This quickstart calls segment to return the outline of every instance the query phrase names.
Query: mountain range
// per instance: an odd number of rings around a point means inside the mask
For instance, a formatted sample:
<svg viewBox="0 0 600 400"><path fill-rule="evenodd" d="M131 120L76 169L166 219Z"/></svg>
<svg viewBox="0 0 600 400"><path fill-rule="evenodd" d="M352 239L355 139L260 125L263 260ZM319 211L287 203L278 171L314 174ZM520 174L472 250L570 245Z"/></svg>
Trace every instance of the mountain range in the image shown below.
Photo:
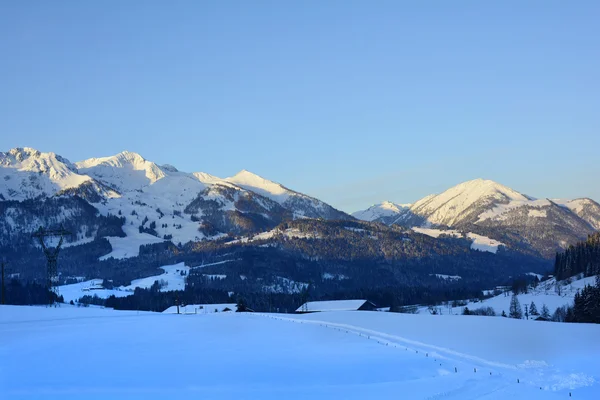
<svg viewBox="0 0 600 400"><path fill-rule="evenodd" d="M412 204L397 204L387 201L351 214L355 217L362 220L406 227L431 229L437 235L447 232L451 234L457 231L483 233L491 238L510 242L514 247L529 248L543 257L550 258L558 251L582 239L600 228L600 204L589 198L573 199L537 199L490 180L476 179L455 186L439 194L427 196Z"/></svg>
<svg viewBox="0 0 600 400"><path fill-rule="evenodd" d="M160 266L183 262L192 267L187 283L198 290L208 288L228 293L263 293L283 287L291 293L310 286L316 296L350 296L365 290L372 296L404 297L408 289L414 302L424 295L417 289L423 285L447 293L449 287L457 292L482 289L530 272L543 273L550 270L555 253L582 239L600 227L600 205L591 199L536 199L492 181L479 179L460 184L438 195L431 195L411 204L380 203L350 216L320 200L244 170L231 177L221 178L202 172L185 173L170 165L159 165L127 150L114 156L72 162L54 153L44 153L31 148L16 148L0 154L0 253L8 260L10 273L25 279L44 279L45 260L30 235L39 227L63 226L74 234L66 239L60 260L60 281L104 279L128 288L133 280L161 275Z"/></svg>

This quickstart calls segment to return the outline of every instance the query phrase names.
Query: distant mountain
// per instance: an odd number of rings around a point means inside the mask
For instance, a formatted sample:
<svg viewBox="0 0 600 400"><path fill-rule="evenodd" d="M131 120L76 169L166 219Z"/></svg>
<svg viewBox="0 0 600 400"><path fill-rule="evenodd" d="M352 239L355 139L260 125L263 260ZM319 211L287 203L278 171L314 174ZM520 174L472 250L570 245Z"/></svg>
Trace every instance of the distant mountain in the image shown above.
<svg viewBox="0 0 600 400"><path fill-rule="evenodd" d="M18 148L0 154L0 201L11 201L10 220L30 221L30 224L15 224L13 235L19 231L30 232L46 222L68 219L69 211L63 206L59 209L46 208L46 212L62 214L65 218L53 219L43 215L20 217L30 214L20 201L40 201L54 197L81 197L94 205L102 216L114 215L124 219L125 237L110 239L113 248L130 248L130 251L116 251L114 255L135 255L140 245L156 243L157 239L170 240L177 243L257 232L272 228L284 221L296 218L353 219L352 217L315 198L299 193L244 170L231 178L222 179L203 172L189 173L179 171L172 165L158 165L133 152L126 151L110 157L94 158L74 163L53 153L45 153L29 148ZM98 229L94 224L84 235L88 240L96 236ZM1 214L0 218L9 218Z"/></svg>
<svg viewBox="0 0 600 400"><path fill-rule="evenodd" d="M100 196L110 198L116 195L113 191L86 175L79 174L76 166L64 158L52 153L43 153L31 148L14 148L5 153L0 152L0 200L22 200L41 197L50 197L62 192L81 193L86 192L96 199Z"/></svg>
<svg viewBox="0 0 600 400"><path fill-rule="evenodd" d="M247 190L257 193L278 203L285 208L293 212L295 218L304 217L313 218L336 219L348 219L348 215L338 210L319 200L297 192L293 191L278 183L267 180L246 170L242 170L234 176L226 179L225 180Z"/></svg>
<svg viewBox="0 0 600 400"><path fill-rule="evenodd" d="M462 183L437 195L430 195L414 203L408 207L379 207L386 211L377 213L374 207L352 214L358 218L369 221L375 220L388 224L395 224L408 227L441 228L447 227L483 235L500 241L511 247L536 252L542 257L551 258L555 253L582 239L600 227L600 205L591 199L563 200L536 199L490 180L478 179Z"/></svg>
<svg viewBox="0 0 600 400"><path fill-rule="evenodd" d="M411 204L398 204L386 201L382 203L374 205L365 210L359 211L352 214L357 219L370 222L380 222L389 225L393 223L397 218L410 210Z"/></svg>

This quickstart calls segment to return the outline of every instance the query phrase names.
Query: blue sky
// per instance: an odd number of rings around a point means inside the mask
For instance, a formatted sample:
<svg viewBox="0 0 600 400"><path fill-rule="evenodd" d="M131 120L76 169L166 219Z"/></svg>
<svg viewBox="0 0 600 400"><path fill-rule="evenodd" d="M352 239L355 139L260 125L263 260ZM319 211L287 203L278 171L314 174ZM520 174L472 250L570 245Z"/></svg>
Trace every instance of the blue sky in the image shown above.
<svg viewBox="0 0 600 400"><path fill-rule="evenodd" d="M354 211L384 200L408 202L476 177L492 179L535 197L590 197L600 200L600 24L600 1L525 1L273 1L106 1L5 1L0 3L0 150L26 146L60 154L73 161L131 150L159 163L170 163L185 171L202 171L226 177L244 168L324 200L345 211Z"/></svg>

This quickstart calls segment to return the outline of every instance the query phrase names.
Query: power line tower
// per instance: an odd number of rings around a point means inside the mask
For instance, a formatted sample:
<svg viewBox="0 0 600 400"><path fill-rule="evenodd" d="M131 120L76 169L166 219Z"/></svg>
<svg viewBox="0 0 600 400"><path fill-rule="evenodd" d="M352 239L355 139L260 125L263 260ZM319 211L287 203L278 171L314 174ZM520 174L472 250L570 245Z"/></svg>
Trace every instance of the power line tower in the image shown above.
<svg viewBox="0 0 600 400"><path fill-rule="evenodd" d="M54 303L54 298L57 298L59 294L57 283L58 283L57 262L59 252L63 243L64 236L71 235L71 232L67 231L61 225L60 229L52 230L46 230L41 227L31 237L37 238L47 259L47 275L46 284L49 294L49 303L50 305ZM45 238L56 238L59 237L59 241L56 247L50 247L46 245Z"/></svg>

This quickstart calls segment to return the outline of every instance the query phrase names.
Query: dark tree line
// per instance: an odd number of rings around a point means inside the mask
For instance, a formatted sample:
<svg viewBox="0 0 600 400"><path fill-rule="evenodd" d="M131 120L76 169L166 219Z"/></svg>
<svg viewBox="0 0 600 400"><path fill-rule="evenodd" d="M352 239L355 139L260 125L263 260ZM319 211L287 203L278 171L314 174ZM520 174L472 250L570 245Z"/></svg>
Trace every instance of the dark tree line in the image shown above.
<svg viewBox="0 0 600 400"><path fill-rule="evenodd" d="M64 301L62 297L57 297L55 293L49 292L46 287L36 283L29 282L24 284L14 279L5 285L5 303L11 305L33 305L48 304L51 296L52 296L53 302L62 302Z"/></svg>
<svg viewBox="0 0 600 400"><path fill-rule="evenodd" d="M600 276L597 275L595 285L588 285L574 296L574 305L568 309L565 318L566 322L596 323L600 323Z"/></svg>
<svg viewBox="0 0 600 400"><path fill-rule="evenodd" d="M587 240L580 242L575 245L571 245L565 252L556 254L554 273L557 280L563 280L575 275L583 273L586 277L600 274L600 231L588 236Z"/></svg>

